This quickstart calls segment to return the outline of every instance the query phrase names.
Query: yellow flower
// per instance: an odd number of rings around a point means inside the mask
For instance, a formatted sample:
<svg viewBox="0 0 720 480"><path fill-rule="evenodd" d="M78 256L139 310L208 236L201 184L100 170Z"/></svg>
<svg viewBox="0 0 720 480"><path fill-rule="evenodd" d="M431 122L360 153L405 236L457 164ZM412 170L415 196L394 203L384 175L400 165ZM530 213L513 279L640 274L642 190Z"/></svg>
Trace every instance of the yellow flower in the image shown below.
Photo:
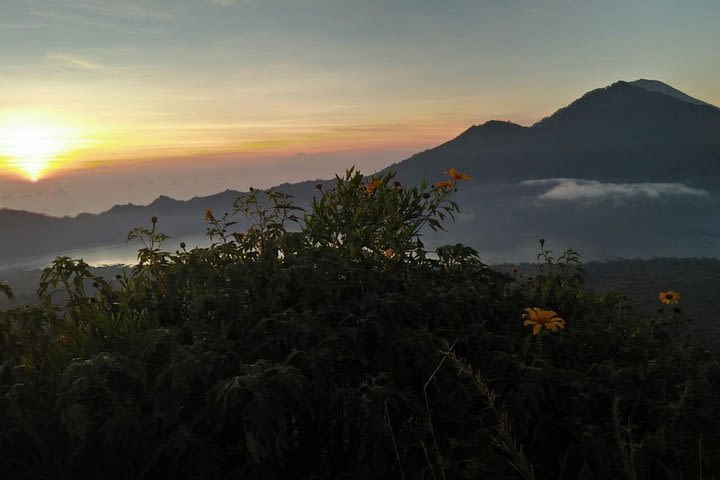
<svg viewBox="0 0 720 480"><path fill-rule="evenodd" d="M364 186L363 187L364 191L369 194L373 193L378 187L382 185L382 180L378 179L376 179Z"/></svg>
<svg viewBox="0 0 720 480"><path fill-rule="evenodd" d="M454 182L450 181L439 181L434 184L435 187L442 189L447 189L452 188L455 184Z"/></svg>
<svg viewBox="0 0 720 480"><path fill-rule="evenodd" d="M532 335L538 335L541 331L543 326L550 331L554 331L564 328L565 322L555 311L549 310L544 310L537 307L532 308L526 308L523 317L525 319L524 326L533 325Z"/></svg>
<svg viewBox="0 0 720 480"><path fill-rule="evenodd" d="M206 221L210 221L214 220L214 213L212 209L208 209L205 213L204 218Z"/></svg>
<svg viewBox="0 0 720 480"><path fill-rule="evenodd" d="M472 176L458 172L455 168L451 168L449 171L445 172L448 175L454 180L456 181L471 180Z"/></svg>
<svg viewBox="0 0 720 480"><path fill-rule="evenodd" d="M664 304L671 305L678 304L680 299L680 294L674 291L668 291L664 292L659 292L659 301Z"/></svg>

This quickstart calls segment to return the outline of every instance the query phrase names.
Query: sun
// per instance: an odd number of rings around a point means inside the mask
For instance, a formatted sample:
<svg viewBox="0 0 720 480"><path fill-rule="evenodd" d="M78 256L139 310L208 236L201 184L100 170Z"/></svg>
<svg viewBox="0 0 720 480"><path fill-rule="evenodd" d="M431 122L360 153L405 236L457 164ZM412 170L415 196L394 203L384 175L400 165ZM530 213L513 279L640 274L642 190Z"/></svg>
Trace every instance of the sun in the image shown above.
<svg viewBox="0 0 720 480"><path fill-rule="evenodd" d="M50 169L52 164L60 159L61 155L71 149L76 142L71 128L40 118L9 118L0 124L0 157L5 157L10 169L22 175L31 181L36 182Z"/></svg>

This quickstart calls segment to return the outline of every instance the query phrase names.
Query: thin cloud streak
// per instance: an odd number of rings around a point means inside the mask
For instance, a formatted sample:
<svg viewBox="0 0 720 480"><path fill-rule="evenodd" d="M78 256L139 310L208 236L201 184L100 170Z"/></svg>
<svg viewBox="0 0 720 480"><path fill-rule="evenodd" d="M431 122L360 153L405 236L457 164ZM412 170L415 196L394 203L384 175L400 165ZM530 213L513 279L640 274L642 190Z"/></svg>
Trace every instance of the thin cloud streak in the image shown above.
<svg viewBox="0 0 720 480"><path fill-rule="evenodd" d="M93 61L76 55L57 52L59 53L50 53L46 54L46 58L49 60L57 61L73 67L88 71L97 71L106 70L108 67Z"/></svg>
<svg viewBox="0 0 720 480"><path fill-rule="evenodd" d="M6 23L0 22L0 28L5 29L21 30L42 28L47 26L47 24L38 22L34 23Z"/></svg>
<svg viewBox="0 0 720 480"><path fill-rule="evenodd" d="M126 2L105 4L97 2L87 2L68 5L71 8L113 18L134 19L140 19L166 21L170 21L176 18L174 14L166 11L154 10L145 5Z"/></svg>
<svg viewBox="0 0 720 480"><path fill-rule="evenodd" d="M117 19L106 17L106 20L98 20L79 14L72 13L72 14L46 10L33 10L28 12L28 15L37 18L41 18L47 22L48 26L74 25L110 31L126 35L155 35L163 33L165 30L156 27L138 28L132 27L130 28L118 25Z"/></svg>
<svg viewBox="0 0 720 480"><path fill-rule="evenodd" d="M605 183L595 180L590 180L563 178L549 178L528 180L519 183L525 186L542 186L555 185L548 190L538 196L538 200L566 201L612 199L618 200L630 198L644 197L650 199L656 199L667 196L706 196L710 193L705 190L689 187L681 183L650 183L646 182L640 183Z"/></svg>
<svg viewBox="0 0 720 480"><path fill-rule="evenodd" d="M252 0L206 0L211 4L222 7L229 7L244 4L248 4L252 3Z"/></svg>

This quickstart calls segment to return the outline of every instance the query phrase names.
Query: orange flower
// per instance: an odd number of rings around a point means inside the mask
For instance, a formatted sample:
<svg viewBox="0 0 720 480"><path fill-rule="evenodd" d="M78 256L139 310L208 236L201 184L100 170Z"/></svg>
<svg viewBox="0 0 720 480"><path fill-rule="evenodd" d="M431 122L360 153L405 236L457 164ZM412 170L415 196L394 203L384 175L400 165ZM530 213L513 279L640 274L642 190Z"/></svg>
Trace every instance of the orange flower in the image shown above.
<svg viewBox="0 0 720 480"><path fill-rule="evenodd" d="M388 259L393 257L394 255L394 253L392 249L389 248L383 252L383 255Z"/></svg>
<svg viewBox="0 0 720 480"><path fill-rule="evenodd" d="M659 292L659 301L664 304L670 305L674 305L679 303L680 298L680 294L674 291L668 291L664 292Z"/></svg>
<svg viewBox="0 0 720 480"><path fill-rule="evenodd" d="M373 193L378 187L382 185L382 180L378 179L376 179L364 186L363 187L364 191L369 194Z"/></svg>
<svg viewBox="0 0 720 480"><path fill-rule="evenodd" d="M449 171L445 172L448 175L454 180L456 181L471 180L472 176L458 172L455 168L451 168Z"/></svg>
<svg viewBox="0 0 720 480"><path fill-rule="evenodd" d="M447 189L452 188L455 184L454 182L450 181L439 181L434 184L435 187L442 189Z"/></svg>
<svg viewBox="0 0 720 480"><path fill-rule="evenodd" d="M565 324L564 320L558 316L556 312L551 310L544 310L537 307L532 308L526 308L523 317L525 319L524 326L533 325L532 335L538 335L541 331L543 327L551 331L555 331L558 329L563 329Z"/></svg>
<svg viewBox="0 0 720 480"><path fill-rule="evenodd" d="M214 220L214 213L212 209L208 209L205 213L204 218L206 221L210 221Z"/></svg>

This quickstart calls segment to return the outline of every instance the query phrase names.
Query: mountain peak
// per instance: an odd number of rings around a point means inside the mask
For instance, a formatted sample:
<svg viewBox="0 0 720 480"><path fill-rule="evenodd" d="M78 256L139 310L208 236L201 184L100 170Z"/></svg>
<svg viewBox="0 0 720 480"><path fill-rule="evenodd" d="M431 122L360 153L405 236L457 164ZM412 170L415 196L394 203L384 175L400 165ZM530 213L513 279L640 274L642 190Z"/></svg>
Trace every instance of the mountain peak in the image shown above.
<svg viewBox="0 0 720 480"><path fill-rule="evenodd" d="M494 119L486 122L478 126L479 128L492 129L503 129L507 128L512 129L519 127L522 128L521 126L512 122Z"/></svg>
<svg viewBox="0 0 720 480"><path fill-rule="evenodd" d="M165 208L172 207L178 205L180 201L166 195L160 195L149 205L157 208Z"/></svg>
<svg viewBox="0 0 720 480"><path fill-rule="evenodd" d="M598 140L604 138L614 142L624 139L633 142L637 140L650 141L677 139L687 134L688 138L708 128L710 124L717 121L718 108L698 101L658 81L644 80L637 85L624 81L619 81L605 87L592 90L570 104L533 125L533 130L562 132L568 141L572 139L578 140L577 135L584 135Z"/></svg>
<svg viewBox="0 0 720 480"><path fill-rule="evenodd" d="M647 79L639 79L628 83L631 85L650 91L663 94L683 101L697 105L714 106L708 103L690 96L681 91L676 89L665 83L657 80Z"/></svg>
<svg viewBox="0 0 720 480"><path fill-rule="evenodd" d="M482 124L472 126L463 132L458 138L477 135L490 134L494 135L506 132L516 132L527 128L509 121L495 120L489 120Z"/></svg>

